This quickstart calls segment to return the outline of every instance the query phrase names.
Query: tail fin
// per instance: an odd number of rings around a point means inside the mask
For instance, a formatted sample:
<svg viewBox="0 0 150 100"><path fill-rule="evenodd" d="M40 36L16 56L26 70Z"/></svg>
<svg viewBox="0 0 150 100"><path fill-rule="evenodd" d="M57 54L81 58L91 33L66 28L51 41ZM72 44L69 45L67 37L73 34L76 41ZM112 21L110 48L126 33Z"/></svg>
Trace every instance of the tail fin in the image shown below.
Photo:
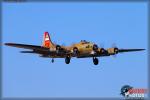
<svg viewBox="0 0 150 100"><path fill-rule="evenodd" d="M54 45L51 40L48 32L44 32L43 43L43 47L50 48L53 46L54 46Z"/></svg>

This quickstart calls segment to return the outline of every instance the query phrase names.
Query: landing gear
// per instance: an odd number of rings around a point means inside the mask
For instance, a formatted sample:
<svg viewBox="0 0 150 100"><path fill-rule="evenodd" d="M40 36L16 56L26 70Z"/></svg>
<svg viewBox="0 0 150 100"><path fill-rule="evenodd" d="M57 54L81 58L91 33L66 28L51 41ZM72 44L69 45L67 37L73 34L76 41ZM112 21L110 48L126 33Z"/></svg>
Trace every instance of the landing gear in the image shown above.
<svg viewBox="0 0 150 100"><path fill-rule="evenodd" d="M98 65L99 61L98 62L98 58L94 57L93 56L93 61L94 65Z"/></svg>
<svg viewBox="0 0 150 100"><path fill-rule="evenodd" d="M65 63L68 64L70 63L70 59L71 59L68 55L65 59Z"/></svg>
<svg viewBox="0 0 150 100"><path fill-rule="evenodd" d="M54 58L52 58L51 62L54 63Z"/></svg>

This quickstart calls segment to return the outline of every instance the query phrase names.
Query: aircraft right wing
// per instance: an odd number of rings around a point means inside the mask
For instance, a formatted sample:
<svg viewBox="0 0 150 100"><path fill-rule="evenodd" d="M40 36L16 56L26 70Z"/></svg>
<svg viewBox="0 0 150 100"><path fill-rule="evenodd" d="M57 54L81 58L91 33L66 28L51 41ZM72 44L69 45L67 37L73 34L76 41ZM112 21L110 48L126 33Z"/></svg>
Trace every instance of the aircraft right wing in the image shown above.
<svg viewBox="0 0 150 100"><path fill-rule="evenodd" d="M39 53L40 54L45 53L49 53L49 48L44 47L35 45L19 44L15 43L5 43L5 45L14 47L26 49L32 50L34 51L22 51L22 53Z"/></svg>
<svg viewBox="0 0 150 100"><path fill-rule="evenodd" d="M48 48L40 46L34 45L21 44L13 43L5 43L5 45L14 47L27 49L34 50L50 50Z"/></svg>
<svg viewBox="0 0 150 100"><path fill-rule="evenodd" d="M21 53L34 53L41 54L41 57L49 57L50 56L63 58L66 57L67 54L69 54L71 53L66 50L61 50L63 51L60 50L58 54L56 51L50 51L50 49L46 47L34 45L23 44L13 43L5 43L5 45L13 47L21 48L25 49L29 49L31 51L21 51Z"/></svg>

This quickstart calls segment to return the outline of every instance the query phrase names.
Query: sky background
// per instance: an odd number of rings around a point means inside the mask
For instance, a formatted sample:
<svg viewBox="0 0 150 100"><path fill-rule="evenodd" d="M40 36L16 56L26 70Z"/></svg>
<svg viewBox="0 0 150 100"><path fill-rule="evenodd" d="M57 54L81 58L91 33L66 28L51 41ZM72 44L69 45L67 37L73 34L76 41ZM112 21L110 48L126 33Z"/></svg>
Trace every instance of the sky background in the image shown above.
<svg viewBox="0 0 150 100"><path fill-rule="evenodd" d="M69 45L78 42L83 39L96 43L100 46L107 48L111 47L114 43L120 48L142 48L146 49L145 51L119 54L115 58L111 56L109 57L99 57L99 65L95 66L91 58L80 59L72 58L70 64L66 65L64 59L55 59L55 63L51 63L51 58L42 58L35 54L25 54L19 53L22 49L9 47L2 45L2 53L3 85L3 96L6 97L122 97L120 94L120 90L122 86L127 84L132 86L136 88L147 88L147 80L148 64L147 57L148 53L147 49L148 35L147 4L141 2L137 3L129 2L131 3L105 2L41 2L39 3L30 2L26 3L2 3L2 40L3 44L7 42L23 43L25 44L42 45L43 33L47 30L50 34L51 38L55 43Z"/></svg>

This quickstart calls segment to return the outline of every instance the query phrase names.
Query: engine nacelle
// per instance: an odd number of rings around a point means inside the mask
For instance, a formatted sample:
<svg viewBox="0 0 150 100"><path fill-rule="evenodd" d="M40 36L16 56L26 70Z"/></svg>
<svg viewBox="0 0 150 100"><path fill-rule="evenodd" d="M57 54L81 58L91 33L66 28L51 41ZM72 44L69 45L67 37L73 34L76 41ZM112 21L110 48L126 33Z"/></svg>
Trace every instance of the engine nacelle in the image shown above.
<svg viewBox="0 0 150 100"><path fill-rule="evenodd" d="M117 54L118 52L118 48L110 48L106 50L109 52L107 53L112 54Z"/></svg>
<svg viewBox="0 0 150 100"><path fill-rule="evenodd" d="M102 54L106 51L105 50L104 48L98 48L98 52Z"/></svg>
<svg viewBox="0 0 150 100"><path fill-rule="evenodd" d="M59 53L61 50L61 46L60 45L56 45L56 53Z"/></svg>
<svg viewBox="0 0 150 100"><path fill-rule="evenodd" d="M94 44L93 47L93 51L97 51L98 49L98 45Z"/></svg>
<svg viewBox="0 0 150 100"><path fill-rule="evenodd" d="M79 53L79 51L77 47L73 47L72 51L74 55L78 55Z"/></svg>

